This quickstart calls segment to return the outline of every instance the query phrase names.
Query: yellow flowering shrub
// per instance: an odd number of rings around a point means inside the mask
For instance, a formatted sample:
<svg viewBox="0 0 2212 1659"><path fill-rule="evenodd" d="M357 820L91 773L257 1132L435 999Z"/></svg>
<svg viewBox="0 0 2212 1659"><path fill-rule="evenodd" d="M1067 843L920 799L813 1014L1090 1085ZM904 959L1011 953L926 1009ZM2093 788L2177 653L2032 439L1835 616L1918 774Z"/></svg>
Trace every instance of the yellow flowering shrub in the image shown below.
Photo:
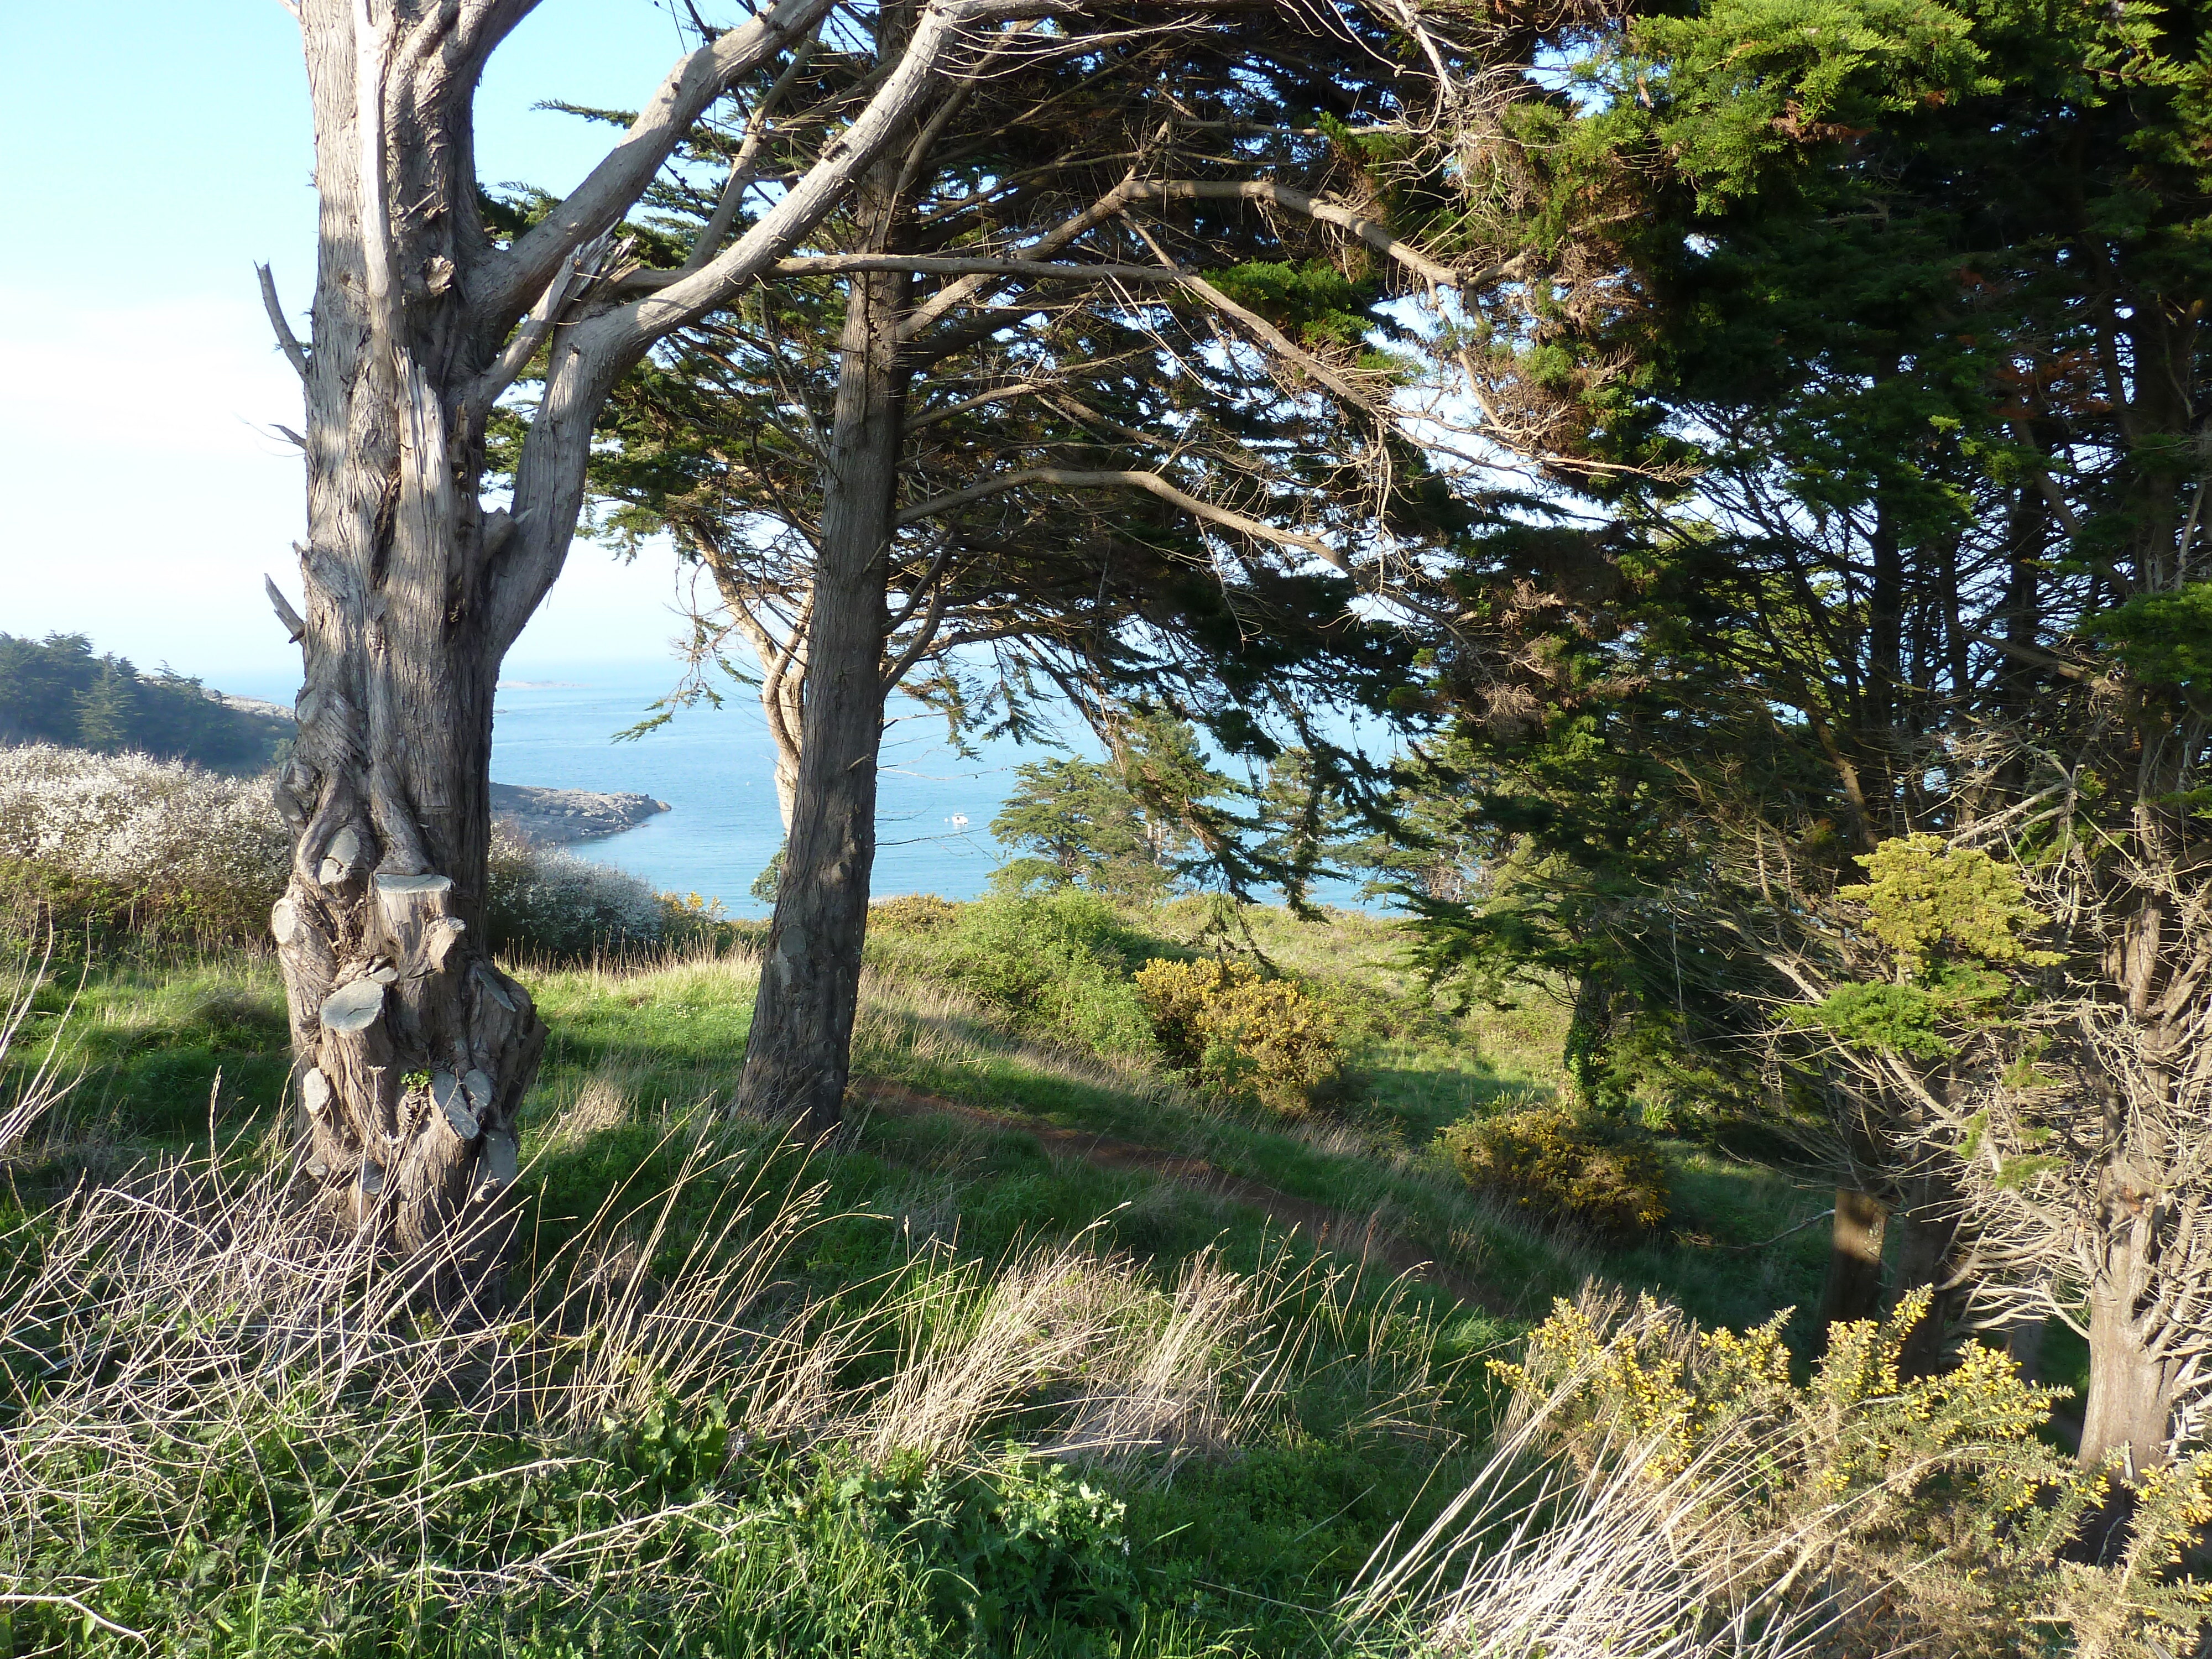
<svg viewBox="0 0 2212 1659"><path fill-rule="evenodd" d="M1182 962L1155 958L1137 972L1134 981L1165 1057L1198 1087L1224 1097L1249 1099L1283 1113L1303 1114L1340 1078L1344 1063L1337 1012L1288 979L1263 980L1250 964L1241 961Z"/></svg>
<svg viewBox="0 0 2212 1659"><path fill-rule="evenodd" d="M1547 1218L1569 1220L1610 1237L1629 1240L1663 1226L1668 1216L1668 1170L1656 1139L1639 1125L1556 1104L1541 1104L1462 1121L1443 1130L1439 1143L1445 1156L1471 1187L1492 1192L1516 1206Z"/></svg>
<svg viewBox="0 0 2212 1659"><path fill-rule="evenodd" d="M1925 1289L1907 1295L1886 1321L1838 1323L1808 1382L1793 1382L1782 1316L1751 1330L1705 1329L1655 1299L1561 1301L1530 1335L1520 1362L1491 1362L1549 1444L1584 1468L1624 1462L1667 1496L1723 1516L1749 1560L1765 1561L1837 1598L1842 1652L1928 1651L1968 1656L2050 1651L2132 1659L2190 1650L2212 1594L2176 1570L2212 1519L2212 1456L2151 1472L2136 1488L2130 1541L2116 1560L2097 1566L2067 1559L2068 1547L2104 1506L2111 1476L2081 1469L2038 1437L2062 1390L2027 1383L2006 1353L1970 1344L1950 1371L1921 1377L1899 1373L1904 1342L1929 1305Z"/></svg>

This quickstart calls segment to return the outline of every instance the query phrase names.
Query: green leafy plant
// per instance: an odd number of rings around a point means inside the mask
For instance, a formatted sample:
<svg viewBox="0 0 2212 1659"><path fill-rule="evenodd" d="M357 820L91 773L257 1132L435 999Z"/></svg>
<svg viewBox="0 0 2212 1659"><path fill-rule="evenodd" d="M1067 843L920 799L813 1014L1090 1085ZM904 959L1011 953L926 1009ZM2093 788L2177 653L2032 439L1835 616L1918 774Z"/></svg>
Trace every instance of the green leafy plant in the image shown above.
<svg viewBox="0 0 2212 1659"><path fill-rule="evenodd" d="M1232 960L1188 963L1155 958L1136 974L1135 983L1164 1052L1198 1087L1224 1097L1249 1099L1278 1111L1296 1114L1309 1110L1340 1078L1344 1063L1338 1014L1291 979L1263 979L1250 963Z"/></svg>
<svg viewBox="0 0 2212 1659"><path fill-rule="evenodd" d="M1608 1237L1632 1240L1663 1225L1669 1212L1668 1168L1655 1138L1638 1122L1555 1103L1542 1103L1462 1121L1443 1130L1438 1141L1446 1158L1472 1187L1495 1193L1525 1211L1583 1226Z"/></svg>

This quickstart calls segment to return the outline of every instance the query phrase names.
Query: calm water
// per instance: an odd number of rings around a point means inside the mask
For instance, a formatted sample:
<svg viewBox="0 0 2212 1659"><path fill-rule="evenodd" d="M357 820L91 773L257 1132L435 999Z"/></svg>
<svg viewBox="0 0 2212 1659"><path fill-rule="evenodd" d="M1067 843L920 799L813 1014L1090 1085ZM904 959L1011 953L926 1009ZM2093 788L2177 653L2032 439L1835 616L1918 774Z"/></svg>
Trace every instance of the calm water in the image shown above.
<svg viewBox="0 0 2212 1659"><path fill-rule="evenodd" d="M723 707L679 710L671 722L634 741L614 741L614 734L637 723L675 681L673 665L658 661L631 666L535 665L511 671L495 697L492 776L514 785L647 793L672 806L632 831L568 849L640 876L661 890L719 897L734 915L765 915L747 890L782 840L773 778L773 748L758 702L750 688L726 684ZM878 852L871 886L876 896L927 890L954 900L978 896L1003 856L987 828L1012 787L1015 767L1059 752L1002 740L965 757L947 745L943 720L896 698L913 716L897 720L886 735L878 791ZM289 702L296 686L240 683L224 688ZM1072 751L1096 759L1100 752L1086 731L1063 732ZM1337 904L1357 902L1353 885L1332 884L1316 895Z"/></svg>
<svg viewBox="0 0 2212 1659"><path fill-rule="evenodd" d="M601 670L503 683L495 704L493 775L502 781L554 787L644 793L672 807L632 831L571 849L641 876L660 890L720 897L734 915L763 914L747 890L782 840L773 778L773 749L758 702L747 688L730 686L722 708L680 710L672 722L634 741L615 742L611 735L635 723L672 681L668 665L653 665L634 670ZM1032 745L993 744L971 760L948 747L942 720L918 711L887 733L878 788L878 853L871 888L878 896L918 890L962 899L981 893L1001 856L987 828L1012 785L1013 767L1046 753Z"/></svg>

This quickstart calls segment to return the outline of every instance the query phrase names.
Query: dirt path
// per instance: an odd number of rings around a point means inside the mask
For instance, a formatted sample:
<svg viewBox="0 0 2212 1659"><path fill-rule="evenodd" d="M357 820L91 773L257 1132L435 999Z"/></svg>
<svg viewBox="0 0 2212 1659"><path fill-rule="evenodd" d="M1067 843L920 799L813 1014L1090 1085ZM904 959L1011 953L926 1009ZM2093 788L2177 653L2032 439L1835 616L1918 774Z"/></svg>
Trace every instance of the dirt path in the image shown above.
<svg viewBox="0 0 2212 1659"><path fill-rule="evenodd" d="M1443 1290L1462 1302L1501 1316L1514 1316L1514 1310L1499 1293L1469 1276L1441 1266L1413 1243L1378 1228L1376 1219L1316 1204L1244 1177L1232 1175L1200 1159L959 1102L878 1080L856 1083L854 1091L874 1110L893 1117L941 1115L1030 1134L1050 1153L1073 1158L1102 1169L1145 1173L1182 1187L1259 1210L1288 1229L1304 1233L1318 1247L1360 1259Z"/></svg>

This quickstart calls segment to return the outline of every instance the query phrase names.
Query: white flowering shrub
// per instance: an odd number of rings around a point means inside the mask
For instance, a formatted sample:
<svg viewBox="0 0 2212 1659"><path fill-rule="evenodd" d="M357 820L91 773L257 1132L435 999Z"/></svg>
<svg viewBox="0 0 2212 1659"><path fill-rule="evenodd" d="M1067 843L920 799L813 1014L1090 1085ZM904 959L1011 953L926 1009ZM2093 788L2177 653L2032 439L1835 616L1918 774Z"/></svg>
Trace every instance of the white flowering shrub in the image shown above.
<svg viewBox="0 0 2212 1659"><path fill-rule="evenodd" d="M213 939L258 938L287 880L292 839L275 808L266 780L224 777L181 762L156 761L136 754L100 755L46 744L0 749L0 854L16 896L71 921L90 920L143 931L167 929Z"/></svg>
<svg viewBox="0 0 2212 1659"><path fill-rule="evenodd" d="M664 906L651 886L634 876L558 849L534 846L495 823L485 921L494 951L526 951L557 957L575 957L659 944L664 933Z"/></svg>
<svg viewBox="0 0 2212 1659"><path fill-rule="evenodd" d="M88 924L105 931L188 935L207 945L265 940L270 909L287 884L293 838L275 808L266 780L225 777L180 763L38 744L0 749L0 898L15 926L51 921L70 932ZM486 918L491 946L565 957L660 943L664 908L650 887L635 878L561 851L536 847L495 827Z"/></svg>

